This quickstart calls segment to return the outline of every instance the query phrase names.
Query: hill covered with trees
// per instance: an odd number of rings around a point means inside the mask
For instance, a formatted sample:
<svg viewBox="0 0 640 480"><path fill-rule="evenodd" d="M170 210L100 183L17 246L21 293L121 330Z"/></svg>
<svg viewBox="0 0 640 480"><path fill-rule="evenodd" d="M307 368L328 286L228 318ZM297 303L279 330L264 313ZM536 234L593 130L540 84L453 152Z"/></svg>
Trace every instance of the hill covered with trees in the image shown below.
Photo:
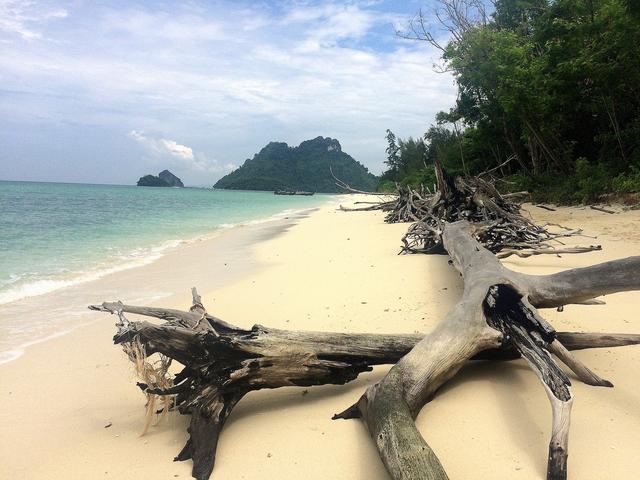
<svg viewBox="0 0 640 480"><path fill-rule="evenodd" d="M531 190L540 199L562 202L579 202L592 200L607 192L623 193L640 192L640 57L636 46L640 44L640 2L627 0L497 0L490 11L487 3L474 0L437 0L438 16L433 12L418 12L403 37L428 42L441 52L441 68L453 74L458 86L458 99L449 111L439 113L423 138L403 140L388 132L387 169L380 187L388 188L391 182L431 184L433 177L431 163L435 157L452 173L476 174L503 165L495 172L506 178L503 188ZM443 28L450 33L448 44L438 43Z"/></svg>
<svg viewBox="0 0 640 480"><path fill-rule="evenodd" d="M291 147L282 142L271 142L251 159L247 159L241 167L218 180L213 188L251 190L297 190L332 193L340 191L331 175L330 167L336 176L355 188L370 191L375 190L378 180L365 167L343 151L337 139L321 137L305 141L296 147Z"/></svg>
<svg viewBox="0 0 640 480"><path fill-rule="evenodd" d="M164 170L157 175L159 176L150 175L146 175L140 178L137 183L137 186L171 187L184 187L183 183L180 179L168 170Z"/></svg>

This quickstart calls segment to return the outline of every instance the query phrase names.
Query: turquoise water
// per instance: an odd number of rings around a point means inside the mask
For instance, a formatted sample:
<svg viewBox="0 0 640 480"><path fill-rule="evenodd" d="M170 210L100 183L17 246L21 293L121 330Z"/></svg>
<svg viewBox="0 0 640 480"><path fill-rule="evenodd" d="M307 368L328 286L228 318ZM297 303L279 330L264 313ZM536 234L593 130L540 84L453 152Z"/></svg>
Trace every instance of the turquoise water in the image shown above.
<svg viewBox="0 0 640 480"><path fill-rule="evenodd" d="M96 278L110 272L151 261L182 242L236 224L264 219L284 211L315 207L331 197L319 195L309 197L277 196L267 192L226 191L188 188L184 189L120 186L0 181L0 304Z"/></svg>

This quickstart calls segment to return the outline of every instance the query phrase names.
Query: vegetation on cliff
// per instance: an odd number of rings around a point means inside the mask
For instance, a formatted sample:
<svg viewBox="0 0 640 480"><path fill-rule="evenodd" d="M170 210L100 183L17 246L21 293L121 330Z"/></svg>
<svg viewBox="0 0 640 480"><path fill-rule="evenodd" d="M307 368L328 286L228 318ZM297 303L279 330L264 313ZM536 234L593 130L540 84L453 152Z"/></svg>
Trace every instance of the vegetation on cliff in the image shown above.
<svg viewBox="0 0 640 480"><path fill-rule="evenodd" d="M369 191L375 190L378 180L365 167L343 151L339 142L331 138L319 137L302 142L298 147L291 147L281 142L271 142L251 159L247 159L241 167L220 179L213 188L251 190L297 190L332 193L340 191L331 175L330 167L337 177L356 188Z"/></svg>
<svg viewBox="0 0 640 480"><path fill-rule="evenodd" d="M158 176L150 175L146 175L140 178L137 183L137 186L169 187L184 187L184 185L180 179L169 171L164 169Z"/></svg>

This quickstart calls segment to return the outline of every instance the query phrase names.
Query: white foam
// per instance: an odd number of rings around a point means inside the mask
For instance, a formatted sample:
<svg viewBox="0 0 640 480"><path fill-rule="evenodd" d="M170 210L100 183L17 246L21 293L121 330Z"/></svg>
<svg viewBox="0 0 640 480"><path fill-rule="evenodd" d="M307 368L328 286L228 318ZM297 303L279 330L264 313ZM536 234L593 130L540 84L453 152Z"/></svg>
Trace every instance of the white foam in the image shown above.
<svg viewBox="0 0 640 480"><path fill-rule="evenodd" d="M119 257L121 263L115 265L105 266L98 266L86 272L81 272L65 278L42 279L20 285L0 293L0 305L39 295L47 294L59 289L76 285L98 279L110 274L149 264L160 258L168 251L176 248L185 242L182 240L173 240L148 249L138 249Z"/></svg>
<svg viewBox="0 0 640 480"><path fill-rule="evenodd" d="M305 214L315 210L316 206L297 209L287 209L276 213L267 217L248 221L241 223L229 223L218 225L214 231L189 239L171 240L159 245L148 248L140 248L118 257L121 263L98 266L87 272L82 272L62 278L42 279L20 285L0 293L0 305L52 292L56 290L95 280L113 273L152 263L172 250L188 244L216 237L223 231L228 229L250 225L259 225ZM65 335L81 327L95 323L95 321L83 322L70 327L64 327L57 332L34 339L21 343L11 345L9 349L0 351L0 365L20 358L28 347ZM131 300L135 303L154 302L170 295L164 292L142 298ZM70 311L65 313L65 317L74 316L85 316L79 312ZM12 276L9 284L20 280L16 276ZM11 325L4 325L3 329L11 329Z"/></svg>
<svg viewBox="0 0 640 480"><path fill-rule="evenodd" d="M180 239L167 241L159 245L148 248L139 248L118 257L120 263L108 266L100 265L85 272L81 272L61 278L46 278L37 280L19 285L0 293L0 305L52 292L64 288L96 280L110 274L149 264L164 256L167 252L175 249L184 244L189 244L214 237L223 229L227 230L233 228L251 225L258 225L284 219L285 217L308 213L317 207L306 207L298 209L286 209L267 217L240 223L224 223L216 226L217 230L189 239Z"/></svg>
<svg viewBox="0 0 640 480"><path fill-rule="evenodd" d="M15 360L20 357L24 353L24 349L13 349L8 351L0 352L0 365L11 362L11 361Z"/></svg>
<svg viewBox="0 0 640 480"><path fill-rule="evenodd" d="M16 360L24 354L26 348L38 344L57 338L61 337L70 333L80 327L96 323L101 320L93 320L95 321L88 322L63 330L57 332L50 335L26 342L23 343L9 350L3 351L0 352L0 365Z"/></svg>
<svg viewBox="0 0 640 480"><path fill-rule="evenodd" d="M13 361L21 357L29 347L57 338L64 336L82 327L88 326L101 321L100 318L92 321L84 321L69 327L69 326L58 331L38 338L25 341L7 350L0 350L0 365ZM132 304L154 302L172 295L167 292L148 296L140 297L131 299ZM65 316L86 317L86 313L84 312L70 310L65 312ZM13 332L20 330L16 328Z"/></svg>

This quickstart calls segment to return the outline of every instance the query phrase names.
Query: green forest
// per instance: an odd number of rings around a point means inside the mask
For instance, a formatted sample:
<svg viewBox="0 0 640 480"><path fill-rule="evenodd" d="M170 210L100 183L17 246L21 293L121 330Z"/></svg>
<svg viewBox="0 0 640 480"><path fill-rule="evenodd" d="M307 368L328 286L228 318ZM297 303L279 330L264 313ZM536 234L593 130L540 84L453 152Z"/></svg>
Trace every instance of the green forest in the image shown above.
<svg viewBox="0 0 640 480"><path fill-rule="evenodd" d="M457 100L450 110L438 113L422 138L400 138L387 129L387 168L378 187L380 191L394 189L396 184L430 187L434 182L433 163L437 159L451 174L477 174L492 169L500 188L511 191L528 190L536 201L571 203L594 201L606 193L623 194L640 192L640 0L496 0L491 9L482 0L438 0L437 12L419 12L399 35L411 40L428 42L441 52L441 69L454 75L457 86ZM447 33L448 43L438 43L443 31Z"/></svg>

